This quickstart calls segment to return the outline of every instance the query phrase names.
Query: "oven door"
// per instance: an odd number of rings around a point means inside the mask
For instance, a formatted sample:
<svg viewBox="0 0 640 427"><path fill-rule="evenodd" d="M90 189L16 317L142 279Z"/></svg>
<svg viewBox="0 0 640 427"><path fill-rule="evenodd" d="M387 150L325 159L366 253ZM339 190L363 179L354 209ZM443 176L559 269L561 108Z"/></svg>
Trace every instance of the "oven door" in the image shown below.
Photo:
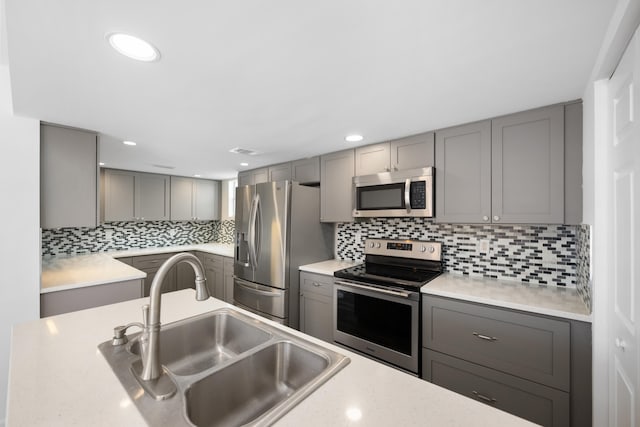
<svg viewBox="0 0 640 427"><path fill-rule="evenodd" d="M418 374L419 358L419 326L420 294L415 292L377 288L363 283L354 283L342 280L334 281L334 328L333 333L334 341L416 374Z"/></svg>

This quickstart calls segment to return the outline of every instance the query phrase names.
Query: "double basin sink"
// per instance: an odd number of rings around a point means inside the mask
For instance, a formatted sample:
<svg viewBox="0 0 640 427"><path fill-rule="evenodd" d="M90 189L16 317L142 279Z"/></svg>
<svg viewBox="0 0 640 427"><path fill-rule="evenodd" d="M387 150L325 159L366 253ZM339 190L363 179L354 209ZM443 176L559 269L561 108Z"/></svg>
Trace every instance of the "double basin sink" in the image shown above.
<svg viewBox="0 0 640 427"><path fill-rule="evenodd" d="M213 426L270 425L311 393L350 362L347 357L231 309L220 309L162 326L160 333L160 362L166 375L176 386L178 392L164 400L156 400L145 391L144 384L138 377L141 367L140 334L124 345L113 345L111 340L97 346L149 425L194 426Z"/></svg>

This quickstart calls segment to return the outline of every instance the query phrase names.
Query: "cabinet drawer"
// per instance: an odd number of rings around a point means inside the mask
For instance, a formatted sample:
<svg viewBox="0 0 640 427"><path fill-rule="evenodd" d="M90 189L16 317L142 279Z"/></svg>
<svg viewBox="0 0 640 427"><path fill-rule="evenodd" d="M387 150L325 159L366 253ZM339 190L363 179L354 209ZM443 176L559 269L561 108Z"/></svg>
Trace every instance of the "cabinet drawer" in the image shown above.
<svg viewBox="0 0 640 427"><path fill-rule="evenodd" d="M423 377L433 383L471 398L544 426L569 426L570 403L569 394L558 390L480 366L426 349L423 353Z"/></svg>
<svg viewBox="0 0 640 427"><path fill-rule="evenodd" d="M570 326L569 322L471 303L450 299L426 296L423 301L423 345L430 349L566 391L570 390Z"/></svg>
<svg viewBox="0 0 640 427"><path fill-rule="evenodd" d="M310 292L327 296L332 298L333 288L333 277L310 273L302 272L300 274L300 292Z"/></svg>
<svg viewBox="0 0 640 427"><path fill-rule="evenodd" d="M224 273L233 275L234 269L234 259L230 257L223 257L223 259Z"/></svg>
<svg viewBox="0 0 640 427"><path fill-rule="evenodd" d="M131 259L132 266L138 269L149 269L158 268L168 259L173 255L173 252L168 254L150 255L139 256L133 257Z"/></svg>

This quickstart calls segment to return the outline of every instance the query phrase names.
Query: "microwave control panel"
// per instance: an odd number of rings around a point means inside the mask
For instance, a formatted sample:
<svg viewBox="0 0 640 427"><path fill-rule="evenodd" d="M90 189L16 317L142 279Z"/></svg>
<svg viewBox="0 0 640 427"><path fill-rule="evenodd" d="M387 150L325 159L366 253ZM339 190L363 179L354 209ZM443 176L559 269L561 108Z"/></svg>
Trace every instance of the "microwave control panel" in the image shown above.
<svg viewBox="0 0 640 427"><path fill-rule="evenodd" d="M411 209L426 209L426 181L416 181L410 183L410 191Z"/></svg>

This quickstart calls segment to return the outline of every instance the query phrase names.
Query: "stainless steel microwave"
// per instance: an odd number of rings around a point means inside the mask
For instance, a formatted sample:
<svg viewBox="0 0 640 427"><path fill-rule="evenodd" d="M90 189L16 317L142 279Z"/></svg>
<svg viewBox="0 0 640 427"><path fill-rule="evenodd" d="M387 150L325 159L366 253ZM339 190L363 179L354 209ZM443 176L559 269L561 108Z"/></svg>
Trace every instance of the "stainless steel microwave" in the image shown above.
<svg viewBox="0 0 640 427"><path fill-rule="evenodd" d="M433 167L396 171L353 177L353 217L433 217L434 175L435 171Z"/></svg>

